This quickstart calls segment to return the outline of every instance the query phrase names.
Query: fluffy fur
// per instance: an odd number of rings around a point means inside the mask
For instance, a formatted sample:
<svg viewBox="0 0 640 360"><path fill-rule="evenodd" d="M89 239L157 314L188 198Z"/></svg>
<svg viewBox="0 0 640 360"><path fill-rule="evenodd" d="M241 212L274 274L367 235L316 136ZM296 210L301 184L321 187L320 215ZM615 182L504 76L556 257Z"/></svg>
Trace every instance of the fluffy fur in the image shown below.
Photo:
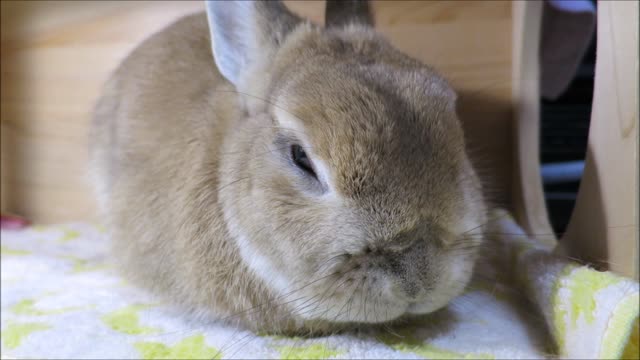
<svg viewBox="0 0 640 360"><path fill-rule="evenodd" d="M356 5L353 22L332 3L328 29L315 26L292 15L279 2L224 2L208 3L209 18L203 13L183 18L145 41L124 60L107 84L97 106L91 131L91 160L100 202L114 245L114 253L131 279L202 315L235 322L257 331L288 333L332 331L355 324L380 323L437 310L462 291L469 280L482 236L477 234L485 220L486 210L479 183L465 152L462 130L455 113L455 94L445 80L428 67L396 50L372 29L367 6ZM291 145L302 145L313 166L317 179L297 167L291 159Z"/></svg>

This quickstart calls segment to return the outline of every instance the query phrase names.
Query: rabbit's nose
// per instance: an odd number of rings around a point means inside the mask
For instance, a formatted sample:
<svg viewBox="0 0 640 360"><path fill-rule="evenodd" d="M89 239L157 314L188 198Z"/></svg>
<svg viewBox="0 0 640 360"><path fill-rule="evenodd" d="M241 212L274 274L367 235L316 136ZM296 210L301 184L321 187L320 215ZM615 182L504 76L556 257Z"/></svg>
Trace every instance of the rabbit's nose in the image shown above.
<svg viewBox="0 0 640 360"><path fill-rule="evenodd" d="M435 262L429 260L430 250L426 242L419 238L408 243L401 251L395 252L387 252L385 258L385 263L384 267L387 272L394 280L394 294L411 302L421 301L435 282L436 278L433 269Z"/></svg>

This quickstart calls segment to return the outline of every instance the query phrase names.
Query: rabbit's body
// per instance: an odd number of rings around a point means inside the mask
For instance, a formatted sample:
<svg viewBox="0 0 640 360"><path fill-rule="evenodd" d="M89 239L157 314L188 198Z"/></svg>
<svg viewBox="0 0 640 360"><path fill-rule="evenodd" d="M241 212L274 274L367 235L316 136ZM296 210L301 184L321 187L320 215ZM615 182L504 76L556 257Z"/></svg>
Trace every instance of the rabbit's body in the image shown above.
<svg viewBox="0 0 640 360"><path fill-rule="evenodd" d="M269 302L269 292L263 290L263 285L242 274L248 271L241 261L234 245L229 241L216 191L210 191L220 185L218 171L224 137L234 121L240 120L239 99L233 88L212 65L213 61L206 15L202 13L186 17L149 38L125 60L105 87L104 95L97 105L92 128L92 158L99 199L109 225L115 255L128 276L136 282L162 293L169 293L172 298L196 309L215 304L217 314L239 321L246 315L241 312L252 305ZM274 315L276 308L266 312L247 313L246 317ZM215 266L206 265L214 259Z"/></svg>
<svg viewBox="0 0 640 360"><path fill-rule="evenodd" d="M278 3L209 3L209 24L205 14L188 16L149 38L124 61L109 82L97 106L92 129L92 161L100 202L114 242L114 252L131 278L194 311L237 322L259 331L288 332L335 330L348 324L388 322L406 315L432 312L461 292L468 281L482 236L467 236L484 224L486 210L476 177L465 155L462 131L455 115L455 95L446 82L430 69L393 49L367 26L339 24L326 30L298 20ZM213 30L214 64L209 27ZM243 21L229 20L242 14Z"/></svg>

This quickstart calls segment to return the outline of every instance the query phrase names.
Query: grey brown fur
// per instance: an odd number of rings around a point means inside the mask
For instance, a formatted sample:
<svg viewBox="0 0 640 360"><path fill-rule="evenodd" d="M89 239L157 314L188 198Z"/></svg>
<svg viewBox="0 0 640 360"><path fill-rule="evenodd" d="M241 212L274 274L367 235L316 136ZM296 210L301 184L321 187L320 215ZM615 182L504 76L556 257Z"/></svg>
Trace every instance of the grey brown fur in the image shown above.
<svg viewBox="0 0 640 360"><path fill-rule="evenodd" d="M455 113L455 94L443 78L421 63L397 51L370 27L357 23L321 28L293 16L280 3L266 2L253 6L250 24L231 21L229 25L242 27L246 38L234 39L240 32L232 29L225 36L246 45L238 50L244 58L226 57L226 79L215 66L206 14L187 16L147 39L126 58L107 83L96 109L91 131L91 160L102 211L114 244L114 253L128 277L199 315L237 323L256 331L291 333L333 331L353 324L380 323L437 310L462 291L469 279L482 236L477 234L487 215L478 180L466 156L461 127ZM294 142L303 146L317 170L319 181L305 174L291 162L289 148ZM213 46L215 57L228 56L224 42ZM236 11L231 2L222 2L229 13Z"/></svg>

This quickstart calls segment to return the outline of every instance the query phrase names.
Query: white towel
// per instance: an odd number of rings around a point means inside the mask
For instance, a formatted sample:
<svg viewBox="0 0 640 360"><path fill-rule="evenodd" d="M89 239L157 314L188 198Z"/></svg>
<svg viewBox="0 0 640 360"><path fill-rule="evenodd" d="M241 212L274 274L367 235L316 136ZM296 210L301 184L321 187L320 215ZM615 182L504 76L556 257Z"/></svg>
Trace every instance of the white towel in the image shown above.
<svg viewBox="0 0 640 360"><path fill-rule="evenodd" d="M524 235L494 236L498 245L494 254L510 260L481 264L480 272L493 275L498 280L484 283L475 282L471 289L455 300L444 310L427 317L418 325L379 332L366 331L308 339L277 337L257 334L218 323L202 323L184 318L179 312L147 293L128 284L115 273L106 256L108 241L99 228L90 224L74 223L45 227L31 227L24 230L2 230L1 354L3 358L141 358L150 359L173 358L191 359L204 358L304 358L308 359L327 358L494 358L523 359L551 357L557 352L569 358L620 358L626 346L628 354L637 354L638 284L633 281L572 264L553 256ZM521 230L503 213L499 222L490 232L516 234ZM515 280L504 277L505 269L516 275ZM505 283L517 281L514 287Z"/></svg>

